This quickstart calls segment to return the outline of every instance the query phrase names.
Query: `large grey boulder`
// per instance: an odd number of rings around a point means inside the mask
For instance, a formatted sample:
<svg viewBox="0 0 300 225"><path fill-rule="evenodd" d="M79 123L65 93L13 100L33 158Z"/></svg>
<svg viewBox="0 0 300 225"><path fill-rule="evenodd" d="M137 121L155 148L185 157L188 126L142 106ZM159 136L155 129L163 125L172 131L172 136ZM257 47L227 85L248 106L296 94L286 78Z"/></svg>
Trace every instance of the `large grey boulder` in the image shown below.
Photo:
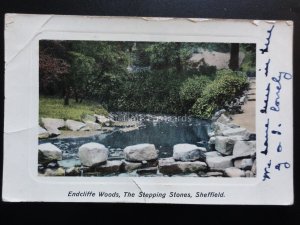
<svg viewBox="0 0 300 225"><path fill-rule="evenodd" d="M212 138L211 136L208 142L208 143L214 145L215 143L216 137L214 135Z"/></svg>
<svg viewBox="0 0 300 225"><path fill-rule="evenodd" d="M157 172L158 168L156 167L149 167L145 168L140 168L136 170L137 174L142 175L146 175L157 174Z"/></svg>
<svg viewBox="0 0 300 225"><path fill-rule="evenodd" d="M223 114L215 121L217 122L225 124L229 123L231 120L230 118Z"/></svg>
<svg viewBox="0 0 300 225"><path fill-rule="evenodd" d="M95 118L96 118L96 122L98 122L102 124L105 124L110 122L110 119L102 115L100 115L94 114Z"/></svg>
<svg viewBox="0 0 300 225"><path fill-rule="evenodd" d="M91 122L96 122L96 117L88 114L84 114L86 115L82 116L82 120L84 123Z"/></svg>
<svg viewBox="0 0 300 225"><path fill-rule="evenodd" d="M207 168L207 166L205 162L196 161L194 162L186 162L176 161L172 158L162 158L164 159L160 159L159 162L158 166L159 168L159 172L165 174L169 175L187 173L193 173L206 170Z"/></svg>
<svg viewBox="0 0 300 225"><path fill-rule="evenodd" d="M233 153L233 158L241 158L250 157L255 154L256 150L256 141L237 141L234 146Z"/></svg>
<svg viewBox="0 0 300 225"><path fill-rule="evenodd" d="M65 170L63 168L51 169L48 168L48 170L47 168L44 174L44 176L64 176L65 174Z"/></svg>
<svg viewBox="0 0 300 225"><path fill-rule="evenodd" d="M211 126L214 132L215 136L219 135L223 135L223 132L226 130L233 129L231 128L227 125L219 122L213 122Z"/></svg>
<svg viewBox="0 0 300 225"><path fill-rule="evenodd" d="M39 163L43 163L43 164L59 160L62 160L62 152L59 148L54 145L50 143L43 143L45 144L40 144L38 147L39 155L38 159Z"/></svg>
<svg viewBox="0 0 300 225"><path fill-rule="evenodd" d="M85 130L94 131L101 130L102 126L100 124L93 122L88 121L87 123L86 121L86 126L81 129L81 130Z"/></svg>
<svg viewBox="0 0 300 225"><path fill-rule="evenodd" d="M256 139L256 133L246 132L247 133L243 136L243 140L248 141L255 141Z"/></svg>
<svg viewBox="0 0 300 225"><path fill-rule="evenodd" d="M68 129L73 131L77 131L86 126L85 123L79 122L80 121L70 120L66 120L65 125Z"/></svg>
<svg viewBox="0 0 300 225"><path fill-rule="evenodd" d="M205 161L205 157L206 159L204 152L206 152L206 149L192 144L177 144L173 146L173 158L178 161L187 161L185 162L192 161L197 161L195 160Z"/></svg>
<svg viewBox="0 0 300 225"><path fill-rule="evenodd" d="M251 171L253 174L256 174L256 169L257 171L256 166L256 159L255 159L252 166Z"/></svg>
<svg viewBox="0 0 300 225"><path fill-rule="evenodd" d="M217 156L215 157L208 157L206 158L206 162L210 170L225 170L225 169L233 166L232 157L233 156L224 156L226 157L221 156Z"/></svg>
<svg viewBox="0 0 300 225"><path fill-rule="evenodd" d="M230 137L224 136L216 136L215 139L215 149L219 152L224 155L232 155L234 144L239 140L243 140L243 137L241 136L228 136Z"/></svg>
<svg viewBox="0 0 300 225"><path fill-rule="evenodd" d="M142 167L142 163L138 162L129 162L125 160L123 160L122 169L123 170L127 172L131 172L137 169Z"/></svg>
<svg viewBox="0 0 300 225"><path fill-rule="evenodd" d="M225 136L233 136L240 135L244 135L248 132L246 128L228 128L230 129L223 130L222 135Z"/></svg>
<svg viewBox="0 0 300 225"><path fill-rule="evenodd" d="M240 169L245 170L251 170L253 164L253 160L250 158L246 158L242 159L238 159L234 160L234 166Z"/></svg>
<svg viewBox="0 0 300 225"><path fill-rule="evenodd" d="M61 131L60 133L59 128L61 128L65 126L65 123L63 119L46 118L42 118L41 121L43 126L48 132L50 136L57 136L61 134Z"/></svg>
<svg viewBox="0 0 300 225"><path fill-rule="evenodd" d="M106 164L98 166L95 167L95 171L96 171L102 174L107 174L116 173L120 172L122 164L122 161L118 160L113 160L115 161L107 161Z"/></svg>
<svg viewBox="0 0 300 225"><path fill-rule="evenodd" d="M217 120L220 116L226 112L226 110L224 109L222 109L218 111L214 113L214 114L211 119L213 122Z"/></svg>
<svg viewBox="0 0 300 225"><path fill-rule="evenodd" d="M244 177L246 176L245 171L242 170L235 167L229 167L231 168L226 168L225 170L225 174L229 177Z"/></svg>
<svg viewBox="0 0 300 225"><path fill-rule="evenodd" d="M215 151L209 151L211 152L207 152L205 153L206 157L206 158L211 157L215 157L222 156L219 152Z"/></svg>
<svg viewBox="0 0 300 225"><path fill-rule="evenodd" d="M78 151L79 158L81 162L84 166L95 166L102 163L106 162L108 157L108 150L104 145L97 143L92 142L83 145L79 147L79 153Z"/></svg>
<svg viewBox="0 0 300 225"><path fill-rule="evenodd" d="M126 147L123 151L124 153L125 160L133 162L139 162L151 160L154 160L158 158L158 155L157 150L156 150L154 145L152 144L144 143L146 144L139 144Z"/></svg>
<svg viewBox="0 0 300 225"><path fill-rule="evenodd" d="M41 139L48 138L49 136L49 134L47 130L39 126L39 130L38 137Z"/></svg>
<svg viewBox="0 0 300 225"><path fill-rule="evenodd" d="M80 176L81 174L81 172L79 167L70 167L69 169L68 167L65 171L65 176Z"/></svg>

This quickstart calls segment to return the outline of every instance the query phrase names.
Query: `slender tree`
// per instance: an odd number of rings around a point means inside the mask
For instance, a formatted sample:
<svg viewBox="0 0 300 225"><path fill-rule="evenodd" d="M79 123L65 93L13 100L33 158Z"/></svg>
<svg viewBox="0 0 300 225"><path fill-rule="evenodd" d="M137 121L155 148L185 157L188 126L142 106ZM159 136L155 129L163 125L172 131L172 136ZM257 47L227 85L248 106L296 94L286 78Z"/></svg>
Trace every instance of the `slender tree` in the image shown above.
<svg viewBox="0 0 300 225"><path fill-rule="evenodd" d="M237 71L239 68L239 44L237 43L232 43L231 46L230 53L230 57L229 68L234 71Z"/></svg>

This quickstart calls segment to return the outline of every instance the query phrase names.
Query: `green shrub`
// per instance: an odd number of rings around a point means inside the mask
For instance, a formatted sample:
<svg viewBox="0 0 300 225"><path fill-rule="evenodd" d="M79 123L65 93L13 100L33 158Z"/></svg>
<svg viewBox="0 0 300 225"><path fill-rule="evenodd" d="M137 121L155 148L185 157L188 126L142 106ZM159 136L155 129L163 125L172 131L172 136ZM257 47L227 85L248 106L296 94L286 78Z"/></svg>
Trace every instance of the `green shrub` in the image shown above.
<svg viewBox="0 0 300 225"><path fill-rule="evenodd" d="M225 102L230 102L235 98L241 96L244 90L247 89L249 84L247 78L243 73L239 72L234 72L230 70L219 70L216 75L216 79L204 89L201 97L197 99L195 103L192 108L192 113L196 116L207 119L211 117L213 113L217 110L225 107Z"/></svg>
<svg viewBox="0 0 300 225"><path fill-rule="evenodd" d="M190 109L194 104L197 100L199 98L202 96L203 91L210 82L211 84L211 80L206 76L196 76L189 78L184 82L183 83L180 88L180 98L183 104L186 109Z"/></svg>

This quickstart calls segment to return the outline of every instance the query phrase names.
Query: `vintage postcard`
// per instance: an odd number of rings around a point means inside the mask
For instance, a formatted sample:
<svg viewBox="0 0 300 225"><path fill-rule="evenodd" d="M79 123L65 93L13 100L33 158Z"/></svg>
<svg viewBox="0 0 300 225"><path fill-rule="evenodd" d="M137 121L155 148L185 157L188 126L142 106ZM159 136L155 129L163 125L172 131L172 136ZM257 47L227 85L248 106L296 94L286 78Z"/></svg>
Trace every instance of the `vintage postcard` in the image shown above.
<svg viewBox="0 0 300 225"><path fill-rule="evenodd" d="M5 109L3 190L2 197L3 201L110 202L195 204L228 204L285 205L293 204L293 129L292 98L293 72L292 45L293 21L232 20L206 19L110 17L6 14L5 20Z"/></svg>

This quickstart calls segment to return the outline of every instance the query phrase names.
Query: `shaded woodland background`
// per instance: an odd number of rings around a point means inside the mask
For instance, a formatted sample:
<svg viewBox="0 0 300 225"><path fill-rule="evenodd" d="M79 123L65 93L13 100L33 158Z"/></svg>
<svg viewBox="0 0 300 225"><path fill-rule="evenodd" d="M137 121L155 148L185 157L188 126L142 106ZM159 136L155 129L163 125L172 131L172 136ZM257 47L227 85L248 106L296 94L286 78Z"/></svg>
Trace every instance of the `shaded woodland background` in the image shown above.
<svg viewBox="0 0 300 225"><path fill-rule="evenodd" d="M40 96L44 105L54 100L61 102L61 107L67 107L73 104L82 104L87 103L97 105L108 111L127 111L152 113L178 114L176 115L189 114L203 118L208 118L217 110L225 107L225 103L241 95L248 86L247 76L255 76L255 44L221 43L140 42L78 41L63 41L41 40L40 45ZM204 58L198 61L192 60L194 56L204 51L212 54L221 53L229 56L228 64L223 68L208 64ZM242 61L239 55L243 54Z"/></svg>

